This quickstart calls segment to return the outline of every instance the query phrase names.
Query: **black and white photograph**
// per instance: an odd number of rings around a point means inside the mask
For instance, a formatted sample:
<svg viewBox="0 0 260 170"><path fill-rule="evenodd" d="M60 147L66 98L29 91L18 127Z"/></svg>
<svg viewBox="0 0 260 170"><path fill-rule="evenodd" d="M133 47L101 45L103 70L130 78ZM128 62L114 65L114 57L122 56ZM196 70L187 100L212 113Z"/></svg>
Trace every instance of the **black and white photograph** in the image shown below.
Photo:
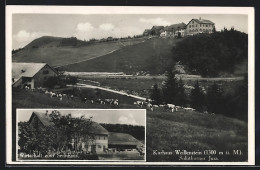
<svg viewBox="0 0 260 170"><path fill-rule="evenodd" d="M17 109L17 157L18 161L39 160L37 161L46 160L63 160L108 161L145 160L145 110L77 110L55 110L37 109L38 110L29 109L23 110Z"/></svg>
<svg viewBox="0 0 260 170"><path fill-rule="evenodd" d="M163 165L254 165L254 129L254 9L249 7L130 7L114 6L108 7L36 6L32 7L10 6L7 10L7 54L6 58L7 70L7 109L7 118L9 134L8 143L9 152L7 156L12 163L28 161L33 163L34 157L41 155L37 160L68 160L72 161L77 160L119 160L143 160L132 164ZM96 122L101 134L89 131L92 122ZM138 117L120 117L121 111L132 112ZM106 122L114 117L102 112L114 112L119 114L114 122ZM78 156L74 158L58 158L61 154ZM97 137L101 137L105 143L98 143ZM114 144L112 138L118 138ZM57 155L47 159L48 155ZM120 136L115 133L125 133ZM103 125L107 123L115 126ZM17 127L17 131L11 130ZM93 116L88 115L95 112ZM87 116L81 118L82 114Z"/></svg>

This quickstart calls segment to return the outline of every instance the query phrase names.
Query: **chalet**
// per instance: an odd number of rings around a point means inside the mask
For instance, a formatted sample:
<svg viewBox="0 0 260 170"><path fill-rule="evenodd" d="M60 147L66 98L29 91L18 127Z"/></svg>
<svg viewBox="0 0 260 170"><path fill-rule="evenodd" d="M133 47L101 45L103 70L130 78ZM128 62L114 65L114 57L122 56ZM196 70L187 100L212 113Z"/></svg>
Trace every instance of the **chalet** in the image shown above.
<svg viewBox="0 0 260 170"><path fill-rule="evenodd" d="M213 29L215 25L212 21L199 18L200 19L192 19L187 25L186 30L186 34L188 35L192 35L200 33L209 33L207 34L213 33Z"/></svg>
<svg viewBox="0 0 260 170"><path fill-rule="evenodd" d="M77 143L77 145L73 139L70 142L70 146L71 148L75 147L75 145L82 150L85 151L100 153L105 151L106 149L110 148L114 150L129 149L135 149L142 144L135 138L129 134L123 133L108 132L104 127L99 124L95 122L91 122L89 129L89 135L84 137L81 137ZM53 126L54 124L48 114L48 112L45 113L33 112L29 120L29 125L32 127L37 130L41 130L41 129L46 127Z"/></svg>
<svg viewBox="0 0 260 170"><path fill-rule="evenodd" d="M151 31L150 29L145 29L143 33L143 36L147 36L150 35Z"/></svg>
<svg viewBox="0 0 260 170"><path fill-rule="evenodd" d="M167 31L163 31L160 35L161 37L165 37L169 36L169 33Z"/></svg>
<svg viewBox="0 0 260 170"><path fill-rule="evenodd" d="M56 71L46 63L12 63L12 86L15 87L20 87L22 88L26 86L33 88L43 86L44 82L50 77L58 76Z"/></svg>
<svg viewBox="0 0 260 170"><path fill-rule="evenodd" d="M169 26L167 26L165 27L165 31L169 32L169 33L175 37L184 37L185 35L186 28L186 24L184 23L180 23L176 24L173 24Z"/></svg>
<svg viewBox="0 0 260 170"><path fill-rule="evenodd" d="M164 30L164 26L153 26L151 29L151 35L160 35Z"/></svg>

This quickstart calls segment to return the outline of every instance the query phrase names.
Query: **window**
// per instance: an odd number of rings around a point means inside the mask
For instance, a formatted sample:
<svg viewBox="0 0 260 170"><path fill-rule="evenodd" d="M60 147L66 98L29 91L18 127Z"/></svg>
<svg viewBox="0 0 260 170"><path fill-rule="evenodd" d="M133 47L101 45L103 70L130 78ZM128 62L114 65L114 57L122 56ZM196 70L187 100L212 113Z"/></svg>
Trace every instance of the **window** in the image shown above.
<svg viewBox="0 0 260 170"><path fill-rule="evenodd" d="M208 27L208 25L205 26Z"/></svg>
<svg viewBox="0 0 260 170"><path fill-rule="evenodd" d="M44 70L43 73L44 74L49 74L49 71L48 70Z"/></svg>
<svg viewBox="0 0 260 170"><path fill-rule="evenodd" d="M191 25L189 25L189 28L191 28Z"/></svg>
<svg viewBox="0 0 260 170"><path fill-rule="evenodd" d="M197 23L196 26L197 28Z"/></svg>

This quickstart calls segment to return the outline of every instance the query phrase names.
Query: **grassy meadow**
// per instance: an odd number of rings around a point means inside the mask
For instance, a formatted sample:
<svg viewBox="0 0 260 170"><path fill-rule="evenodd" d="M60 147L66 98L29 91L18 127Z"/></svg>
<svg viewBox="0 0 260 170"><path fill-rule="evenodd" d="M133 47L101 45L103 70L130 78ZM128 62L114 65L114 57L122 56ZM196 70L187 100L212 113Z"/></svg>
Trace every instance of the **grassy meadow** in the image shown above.
<svg viewBox="0 0 260 170"><path fill-rule="evenodd" d="M153 150L162 151L170 151L186 149L188 151L197 151L212 150L223 151L242 150L243 155L219 156L220 161L247 161L247 144L248 140L247 131L247 123L233 118L229 118L222 115L217 115L204 114L194 111L184 111L180 110L173 113L167 112L162 109L157 109L153 112L147 110L146 139L147 161L180 161L178 157L172 156L153 155ZM77 97L73 100L64 98L61 102L58 98L52 98L42 93L23 90L18 90L13 92L13 109L18 108L94 108L105 109L109 108L118 109L108 105L94 104L86 103L88 104L82 103ZM131 98L128 102L122 103L119 108L124 109L137 109L137 107L132 104ZM105 96L110 94L101 93L105 95ZM128 96L123 96L129 98ZM86 93L87 91L82 92Z"/></svg>
<svg viewBox="0 0 260 170"><path fill-rule="evenodd" d="M242 150L243 155L233 155L229 156L223 155L224 156L217 155L220 161L247 161L247 155L248 140L247 131L247 123L236 119L230 118L220 115L207 115L192 111L188 112L183 112L181 111L172 113L156 111L158 112L153 112L147 111L147 139L146 137L147 145L147 161L180 161L178 156L174 155L154 155L152 151L156 150L158 151L173 152L176 150L199 151L203 152L205 150L215 150L218 152L222 151L223 152L237 150Z"/></svg>

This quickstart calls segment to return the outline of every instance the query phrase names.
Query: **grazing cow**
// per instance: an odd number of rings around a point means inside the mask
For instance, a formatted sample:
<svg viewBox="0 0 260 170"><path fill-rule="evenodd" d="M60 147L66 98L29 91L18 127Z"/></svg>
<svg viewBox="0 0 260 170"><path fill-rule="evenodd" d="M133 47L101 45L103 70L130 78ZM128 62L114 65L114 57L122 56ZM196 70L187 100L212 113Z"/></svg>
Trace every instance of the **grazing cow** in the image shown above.
<svg viewBox="0 0 260 170"><path fill-rule="evenodd" d="M195 111L195 109L191 108L182 108L186 111Z"/></svg>
<svg viewBox="0 0 260 170"><path fill-rule="evenodd" d="M152 111L154 110L153 107L154 106L150 103L147 103L147 107Z"/></svg>
<svg viewBox="0 0 260 170"><path fill-rule="evenodd" d="M28 90L30 89L28 85L25 85L25 89Z"/></svg>
<svg viewBox="0 0 260 170"><path fill-rule="evenodd" d="M73 100L74 99L74 95L72 95L69 97Z"/></svg>
<svg viewBox="0 0 260 170"><path fill-rule="evenodd" d="M165 105L161 105L163 104L159 105L160 108L165 108Z"/></svg>
<svg viewBox="0 0 260 170"><path fill-rule="evenodd" d="M174 112L175 108L175 105L173 104L167 104L167 109L170 109L170 112Z"/></svg>
<svg viewBox="0 0 260 170"><path fill-rule="evenodd" d="M141 107L141 109L144 104L144 102L142 101L137 101L137 105Z"/></svg>
<svg viewBox="0 0 260 170"><path fill-rule="evenodd" d="M86 97L82 99L82 102L87 103L87 98Z"/></svg>

